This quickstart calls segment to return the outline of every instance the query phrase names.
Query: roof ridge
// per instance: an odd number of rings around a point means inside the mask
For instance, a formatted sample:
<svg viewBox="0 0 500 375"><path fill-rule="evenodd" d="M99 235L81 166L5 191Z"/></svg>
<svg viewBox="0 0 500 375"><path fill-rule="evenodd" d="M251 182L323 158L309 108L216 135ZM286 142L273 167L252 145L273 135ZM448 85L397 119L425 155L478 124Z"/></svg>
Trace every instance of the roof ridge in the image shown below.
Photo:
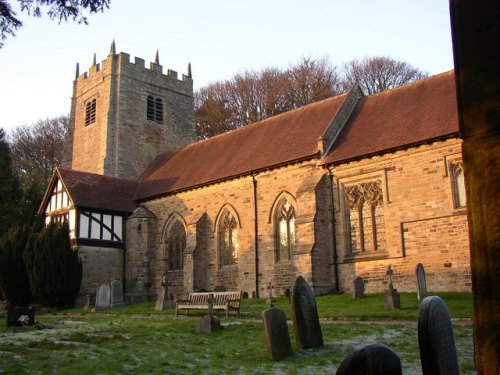
<svg viewBox="0 0 500 375"><path fill-rule="evenodd" d="M406 84L400 85L396 87L369 95L365 97L370 98L383 95L388 95L396 91L406 90L411 89L416 85L422 84L426 81L433 80L445 75L454 74L455 70L451 68L451 70L426 77L420 79Z"/></svg>
<svg viewBox="0 0 500 375"><path fill-rule="evenodd" d="M258 126L264 126L266 122L267 122L278 117L289 116L300 111L304 111L310 107L317 106L327 101L333 100L342 96L348 95L346 93L341 93L315 102L306 104L300 107L287 111L278 114L250 123L244 125L240 127L218 134L206 139L199 140L188 145L178 150L179 151L201 143L207 142L214 139L218 139L236 133L245 129L252 128Z"/></svg>
<svg viewBox="0 0 500 375"><path fill-rule="evenodd" d="M89 175L91 175L103 178L110 179L127 182L133 182L133 183L137 182L136 180L132 180L114 176L110 176L92 172L88 172L74 169L60 167L56 167L57 170L60 171L74 173Z"/></svg>

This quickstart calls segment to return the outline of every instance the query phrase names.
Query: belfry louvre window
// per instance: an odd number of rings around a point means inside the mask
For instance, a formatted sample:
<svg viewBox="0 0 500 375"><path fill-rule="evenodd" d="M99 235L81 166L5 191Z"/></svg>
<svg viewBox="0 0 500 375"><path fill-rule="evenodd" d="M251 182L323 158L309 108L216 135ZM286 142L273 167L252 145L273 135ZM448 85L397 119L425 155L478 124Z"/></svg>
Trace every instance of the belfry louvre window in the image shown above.
<svg viewBox="0 0 500 375"><path fill-rule="evenodd" d="M279 204L276 213L276 243L277 241L276 250L276 260L277 262L291 259L291 255L296 247L295 210L292 204L285 199L283 199Z"/></svg>
<svg viewBox="0 0 500 375"><path fill-rule="evenodd" d="M155 121L159 123L163 123L163 99L161 98L155 98L151 95L150 94L147 98L147 108L146 112L147 116L147 119L151 121Z"/></svg>
<svg viewBox="0 0 500 375"><path fill-rule="evenodd" d="M345 200L350 241L350 249L353 254L360 254L382 250L385 250L385 229L382 184L380 180L371 181L371 182L361 183L345 187L344 186Z"/></svg>
<svg viewBox="0 0 500 375"><path fill-rule="evenodd" d="M85 126L87 126L95 122L96 120L96 99L91 99L93 100L88 101L85 106Z"/></svg>
<svg viewBox="0 0 500 375"><path fill-rule="evenodd" d="M229 211L225 210L222 214L218 230L219 259L220 266L225 266L237 264L238 260L238 234L237 223L233 215Z"/></svg>
<svg viewBox="0 0 500 375"><path fill-rule="evenodd" d="M183 260L184 250L186 246L186 233L183 225L179 221L175 221L170 228L168 233L168 237L166 245L168 268L169 271L176 270L182 270L183 266Z"/></svg>

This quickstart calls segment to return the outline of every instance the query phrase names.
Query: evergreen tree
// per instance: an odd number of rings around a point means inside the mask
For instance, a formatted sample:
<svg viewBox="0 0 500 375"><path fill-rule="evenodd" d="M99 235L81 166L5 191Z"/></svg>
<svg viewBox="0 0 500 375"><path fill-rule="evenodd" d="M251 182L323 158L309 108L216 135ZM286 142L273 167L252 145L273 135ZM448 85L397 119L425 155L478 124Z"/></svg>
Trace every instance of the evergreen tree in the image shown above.
<svg viewBox="0 0 500 375"><path fill-rule="evenodd" d="M10 226L18 223L18 218L17 214L18 208L18 204L20 197L20 191L18 181L12 172L11 163L11 157L9 145L6 139L4 130L0 128L0 237L2 237L7 231Z"/></svg>
<svg viewBox="0 0 500 375"><path fill-rule="evenodd" d="M31 236L25 251L24 257L29 277L30 286L35 300L43 305L49 306L60 307L72 305L79 291L81 282L82 272L82 264L77 251L73 251L70 244L69 231L68 224L59 225L55 223L51 223L42 231Z"/></svg>
<svg viewBox="0 0 500 375"><path fill-rule="evenodd" d="M31 231L28 226L12 226L0 241L0 287L10 306L27 306L32 300L28 276L24 262L23 255L26 244L30 235Z"/></svg>

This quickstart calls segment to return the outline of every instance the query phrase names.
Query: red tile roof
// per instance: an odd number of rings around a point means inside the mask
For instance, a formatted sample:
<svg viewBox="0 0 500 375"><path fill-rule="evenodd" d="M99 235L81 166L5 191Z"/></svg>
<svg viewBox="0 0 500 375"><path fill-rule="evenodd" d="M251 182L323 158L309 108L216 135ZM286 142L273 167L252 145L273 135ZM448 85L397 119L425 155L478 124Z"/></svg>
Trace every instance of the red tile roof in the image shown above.
<svg viewBox="0 0 500 375"><path fill-rule="evenodd" d="M58 173L72 200L74 205L80 207L95 208L118 212L133 212L137 205L136 205L133 200L138 182L90 173L58 168L57 173Z"/></svg>
<svg viewBox="0 0 500 375"><path fill-rule="evenodd" d="M95 208L114 211L131 212L137 207L133 200L141 200L236 177L257 171L315 157L318 152L318 139L329 126L347 95L340 95L259 122L212 138L189 145L176 152L158 157L137 181L133 181L64 169L57 170L76 206ZM338 163L458 134L458 122L454 75L451 71L405 86L364 98L358 105L325 158L325 163Z"/></svg>
<svg viewBox="0 0 500 375"><path fill-rule="evenodd" d="M160 156L140 178L139 198L151 197L245 174L255 171L302 159L314 157L318 151L317 141L330 124L346 95L340 95L279 115L264 120L244 127L188 146L173 154Z"/></svg>
<svg viewBox="0 0 500 375"><path fill-rule="evenodd" d="M367 97L359 104L357 109L342 131L325 159L325 163L333 163L365 157L369 155L388 151L456 134L458 133L458 113L456 99L454 72L450 71L404 86Z"/></svg>

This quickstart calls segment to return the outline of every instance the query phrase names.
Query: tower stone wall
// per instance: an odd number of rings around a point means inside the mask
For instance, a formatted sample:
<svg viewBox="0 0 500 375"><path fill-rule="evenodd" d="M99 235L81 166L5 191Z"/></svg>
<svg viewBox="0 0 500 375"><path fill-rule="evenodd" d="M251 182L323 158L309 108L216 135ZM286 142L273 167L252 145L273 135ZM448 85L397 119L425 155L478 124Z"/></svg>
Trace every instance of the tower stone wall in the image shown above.
<svg viewBox="0 0 500 375"><path fill-rule="evenodd" d="M167 152L171 152L195 141L195 134L193 105L193 82L190 75L183 75L179 80L177 72L169 70L164 75L162 66L156 61L146 68L144 60L136 57L133 63L127 53L114 53L113 47L106 59L99 64L94 63L88 72L77 76L74 82L71 116L70 142L71 154L66 165L72 169L135 180L146 168L157 155ZM148 96L153 104L153 119L148 118ZM90 124L89 117L95 99L95 118Z"/></svg>

